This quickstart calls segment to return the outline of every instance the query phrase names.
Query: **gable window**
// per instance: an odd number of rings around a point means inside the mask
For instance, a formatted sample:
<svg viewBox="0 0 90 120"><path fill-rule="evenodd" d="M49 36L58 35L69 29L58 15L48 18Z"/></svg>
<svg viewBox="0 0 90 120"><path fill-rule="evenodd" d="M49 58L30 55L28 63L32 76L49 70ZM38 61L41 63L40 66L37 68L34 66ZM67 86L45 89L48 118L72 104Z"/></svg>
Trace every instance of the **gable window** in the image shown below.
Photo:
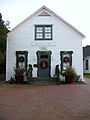
<svg viewBox="0 0 90 120"><path fill-rule="evenodd" d="M35 40L52 40L52 25L35 25Z"/></svg>
<svg viewBox="0 0 90 120"><path fill-rule="evenodd" d="M86 60L86 70L88 70L88 60Z"/></svg>

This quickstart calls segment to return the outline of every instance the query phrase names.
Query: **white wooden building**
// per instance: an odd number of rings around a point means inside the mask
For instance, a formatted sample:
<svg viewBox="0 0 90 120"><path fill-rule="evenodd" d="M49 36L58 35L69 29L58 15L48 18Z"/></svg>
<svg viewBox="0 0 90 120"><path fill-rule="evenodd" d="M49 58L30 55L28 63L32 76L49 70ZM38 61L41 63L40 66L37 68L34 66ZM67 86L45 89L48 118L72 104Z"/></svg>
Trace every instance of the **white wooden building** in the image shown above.
<svg viewBox="0 0 90 120"><path fill-rule="evenodd" d="M29 64L32 64L33 68L33 77L53 77L53 76L55 73L55 67L58 63L61 71L64 71L67 65L71 65L75 68L77 72L81 77L83 80L83 56L82 43L82 39L85 38L84 34L83 34L78 30L55 13L45 6L43 6L35 12L30 16L27 18L14 28L8 33L7 44L7 48L6 67L6 80L8 80L12 77L14 76L14 67L23 67L27 68ZM19 60L21 59L22 61Z"/></svg>
<svg viewBox="0 0 90 120"><path fill-rule="evenodd" d="M83 72L87 74L90 74L90 44L89 46L83 47Z"/></svg>

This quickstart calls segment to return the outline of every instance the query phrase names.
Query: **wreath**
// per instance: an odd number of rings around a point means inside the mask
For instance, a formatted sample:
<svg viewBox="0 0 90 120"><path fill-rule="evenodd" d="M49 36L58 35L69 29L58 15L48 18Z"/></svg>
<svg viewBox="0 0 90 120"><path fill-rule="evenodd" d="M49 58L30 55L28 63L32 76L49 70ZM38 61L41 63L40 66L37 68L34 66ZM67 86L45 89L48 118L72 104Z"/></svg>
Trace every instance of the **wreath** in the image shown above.
<svg viewBox="0 0 90 120"><path fill-rule="evenodd" d="M69 57L65 56L67 57L64 57L63 61L65 61L63 62L67 64L69 61Z"/></svg>
<svg viewBox="0 0 90 120"><path fill-rule="evenodd" d="M41 61L40 66L42 67L40 68L46 69L48 66L48 62L46 61Z"/></svg>
<svg viewBox="0 0 90 120"><path fill-rule="evenodd" d="M19 62L22 62L20 63L24 62L24 59L26 59L22 56L19 57Z"/></svg>

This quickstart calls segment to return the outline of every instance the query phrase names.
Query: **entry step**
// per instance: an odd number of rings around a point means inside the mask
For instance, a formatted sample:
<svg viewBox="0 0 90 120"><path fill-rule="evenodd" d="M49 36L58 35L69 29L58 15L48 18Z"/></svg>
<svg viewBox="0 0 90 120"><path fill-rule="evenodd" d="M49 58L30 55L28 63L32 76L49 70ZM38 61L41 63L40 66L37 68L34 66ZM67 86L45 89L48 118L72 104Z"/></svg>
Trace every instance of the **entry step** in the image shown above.
<svg viewBox="0 0 90 120"><path fill-rule="evenodd" d="M57 81L55 79L42 77L36 77L38 78L33 78L30 80L30 84L32 85L36 84L34 85L57 85Z"/></svg>

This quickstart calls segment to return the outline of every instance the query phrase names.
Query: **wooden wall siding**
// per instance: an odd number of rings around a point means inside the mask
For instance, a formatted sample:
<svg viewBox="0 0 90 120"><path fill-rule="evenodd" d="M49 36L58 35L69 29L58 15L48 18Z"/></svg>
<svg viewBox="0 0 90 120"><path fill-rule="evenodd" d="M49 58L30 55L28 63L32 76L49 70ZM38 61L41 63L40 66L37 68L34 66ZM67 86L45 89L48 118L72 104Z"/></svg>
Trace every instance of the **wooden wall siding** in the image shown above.
<svg viewBox="0 0 90 120"><path fill-rule="evenodd" d="M18 51L28 51L28 63L31 64L36 64L37 62L37 58L36 53L41 47L45 46L46 48L47 49L52 51L51 60L51 76L53 76L55 72L55 66L56 64L60 64L60 51L73 51L72 60L72 66L74 66L75 67L78 74L83 78L83 62L82 45L82 41L79 35L64 24L56 19L55 17L49 16L37 16L39 17L35 17L29 20L24 24L16 30L11 33L8 37L7 48L7 59L6 64L7 62L6 69L6 80L9 80L12 75L13 77L14 73L13 67L17 66L16 65L16 57L15 52ZM51 41L38 41L38 42L34 40L35 25L40 25L42 24L47 25L52 24L53 26L53 40ZM33 71L33 77L37 77L37 68L34 68Z"/></svg>

